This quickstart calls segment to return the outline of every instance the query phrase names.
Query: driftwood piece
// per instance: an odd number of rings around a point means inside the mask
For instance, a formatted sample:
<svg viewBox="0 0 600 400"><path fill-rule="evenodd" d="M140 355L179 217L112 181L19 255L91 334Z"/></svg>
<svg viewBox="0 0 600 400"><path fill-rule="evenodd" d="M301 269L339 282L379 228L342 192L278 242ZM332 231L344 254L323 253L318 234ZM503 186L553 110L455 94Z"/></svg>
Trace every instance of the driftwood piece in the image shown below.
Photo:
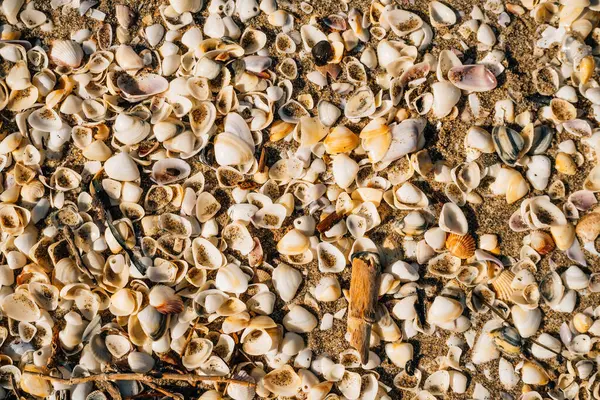
<svg viewBox="0 0 600 400"><path fill-rule="evenodd" d="M349 342L360 354L362 363L367 363L369 355L369 348L372 325L376 322L376 312L378 296L380 267L379 257L378 254L370 252L361 252L354 255L352 262L352 271L350 289L350 301L347 328L350 337Z"/></svg>

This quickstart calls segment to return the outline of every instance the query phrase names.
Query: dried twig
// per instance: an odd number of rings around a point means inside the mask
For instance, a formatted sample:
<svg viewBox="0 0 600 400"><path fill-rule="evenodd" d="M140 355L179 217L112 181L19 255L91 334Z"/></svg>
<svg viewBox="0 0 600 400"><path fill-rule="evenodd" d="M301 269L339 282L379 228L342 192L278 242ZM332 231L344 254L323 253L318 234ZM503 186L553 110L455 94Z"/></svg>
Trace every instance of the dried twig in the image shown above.
<svg viewBox="0 0 600 400"><path fill-rule="evenodd" d="M152 374L128 373L111 373L91 375L86 377L66 378L61 378L43 374L41 373L25 372L25 375L29 375L63 385L74 385L89 382L104 382L127 381L138 381L144 383L156 384L160 385L164 381L182 381L191 384L199 382L210 382L238 384L244 386L251 387L255 386L255 383L242 380L228 378L223 376L203 376L192 374L185 374L183 375L174 373Z"/></svg>
<svg viewBox="0 0 600 400"><path fill-rule="evenodd" d="M177 393L173 393L159 386L149 382L145 382L144 384L148 386L152 389L164 395L169 397L169 398L182 400L184 398L182 394Z"/></svg>

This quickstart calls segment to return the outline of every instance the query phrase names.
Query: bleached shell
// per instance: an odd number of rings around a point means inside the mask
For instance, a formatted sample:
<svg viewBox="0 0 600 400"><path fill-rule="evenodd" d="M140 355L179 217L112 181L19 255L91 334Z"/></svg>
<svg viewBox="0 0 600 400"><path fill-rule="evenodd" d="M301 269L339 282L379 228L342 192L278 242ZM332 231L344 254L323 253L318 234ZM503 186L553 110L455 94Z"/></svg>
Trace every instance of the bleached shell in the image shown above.
<svg viewBox="0 0 600 400"><path fill-rule="evenodd" d="M149 354L142 352L137 351L133 351L128 354L128 364L132 371L138 373L146 373L152 370L155 364L154 358Z"/></svg>
<svg viewBox="0 0 600 400"><path fill-rule="evenodd" d="M24 0L8 0L3 2L1 7L3 15L4 15L10 24L15 25L18 23L17 17L21 8L25 2Z"/></svg>
<svg viewBox="0 0 600 400"><path fill-rule="evenodd" d="M234 222L228 225L223 229L222 234L223 239L225 240L228 246L234 250L240 251L243 255L247 255L254 247L254 242L248 230L244 225Z"/></svg>
<svg viewBox="0 0 600 400"><path fill-rule="evenodd" d="M385 351L391 362L395 365L400 368L405 368L408 362L412 360L414 356L414 350L412 344L408 343L398 342L388 343L385 346Z"/></svg>
<svg viewBox="0 0 600 400"><path fill-rule="evenodd" d="M346 188L350 186L354 181L356 177L359 170L359 167L356 161L352 160L348 155L344 154L338 154L333 158L332 165L332 169L333 175L337 185L342 188Z"/></svg>
<svg viewBox="0 0 600 400"><path fill-rule="evenodd" d="M115 59L118 65L125 70L128 74L134 74L144 66L143 59L134 51L132 47L124 44L121 44L117 49L115 53Z"/></svg>
<svg viewBox="0 0 600 400"><path fill-rule="evenodd" d="M455 320L463 313L463 307L461 303L453 299L442 296L437 296L428 310L427 319L429 323L438 325L447 323Z"/></svg>
<svg viewBox="0 0 600 400"><path fill-rule="evenodd" d="M437 395L441 395L447 392L450 386L450 375L448 371L444 370L439 370L430 375L425 381L423 388L428 391L432 394Z"/></svg>
<svg viewBox="0 0 600 400"><path fill-rule="evenodd" d="M386 9L381 17L383 18L397 36L402 37L410 33L419 29L423 25L423 21L418 15L404 10L396 9Z"/></svg>
<svg viewBox="0 0 600 400"><path fill-rule="evenodd" d="M82 179L81 175L69 168L63 167L58 167L54 173L51 178L51 184L54 184L56 189L60 191L67 191L72 190L79 187Z"/></svg>
<svg viewBox="0 0 600 400"><path fill-rule="evenodd" d="M192 249L195 266L199 268L214 269L220 268L224 263L224 258L220 251L208 240L200 237L197 237L192 242Z"/></svg>
<svg viewBox="0 0 600 400"><path fill-rule="evenodd" d="M59 300L59 290L54 286L39 282L31 282L29 285L29 291L33 299L42 309L50 311L54 310L57 308Z"/></svg>
<svg viewBox="0 0 600 400"><path fill-rule="evenodd" d="M393 203L395 207L401 210L412 210L426 208L429 204L429 200L425 194L417 187L409 182L404 182L399 188L394 191L394 201Z"/></svg>
<svg viewBox="0 0 600 400"><path fill-rule="evenodd" d="M59 115L53 110L46 107L42 107L32 112L27 118L27 121L32 128L48 132L58 131L62 127L63 123Z"/></svg>
<svg viewBox="0 0 600 400"><path fill-rule="evenodd" d="M433 95L434 100L433 103L433 113L436 118L442 118L450 114L453 108L458 102L461 96L461 90L449 82L441 81L443 82L437 82L432 85Z"/></svg>
<svg viewBox="0 0 600 400"><path fill-rule="evenodd" d="M215 150L215 157L218 164L222 166L233 165L239 165L244 164L253 159L253 150L248 143L235 134L227 132L223 132L216 136L214 148Z"/></svg>
<svg viewBox="0 0 600 400"><path fill-rule="evenodd" d="M135 116L124 114L119 114L116 119L113 126L114 134L115 138L125 145L133 145L138 143L145 139L150 134L151 128L150 124Z"/></svg>
<svg viewBox="0 0 600 400"><path fill-rule="evenodd" d="M589 275L577 266L571 266L563 273L562 278L567 288L577 290L583 289L587 287L589 283Z"/></svg>
<svg viewBox="0 0 600 400"><path fill-rule="evenodd" d="M294 396L301 386L302 382L298 375L291 366L285 365L282 367L272 371L265 375L262 380L264 387L272 393L278 396Z"/></svg>
<svg viewBox="0 0 600 400"><path fill-rule="evenodd" d="M120 152L109 158L104 164L104 169L106 173L110 178L118 181L127 182L133 181L139 179L140 175L136 162L125 152Z"/></svg>
<svg viewBox="0 0 600 400"><path fill-rule="evenodd" d="M50 58L56 65L76 68L80 66L84 54L80 44L71 40L55 40L52 44L50 54Z"/></svg>
<svg viewBox="0 0 600 400"><path fill-rule="evenodd" d="M326 302L330 302L335 301L341 296L341 288L338 280L334 277L322 277L321 279L315 288L315 298L320 301Z"/></svg>
<svg viewBox="0 0 600 400"><path fill-rule="evenodd" d="M215 281L215 286L220 290L227 292L239 294L246 292L248 285L248 278L238 266L234 264L229 264L218 269Z"/></svg>
<svg viewBox="0 0 600 400"><path fill-rule="evenodd" d="M318 258L319 270L324 273L336 273L340 272L344 270L346 265L346 261L344 255L337 247L330 243L325 242L321 242L317 247L317 254Z"/></svg>
<svg viewBox="0 0 600 400"><path fill-rule="evenodd" d="M542 229L547 228L566 225L567 221L562 211L545 196L541 196L532 200L529 205L530 209L530 214L533 224L537 227Z"/></svg>
<svg viewBox="0 0 600 400"><path fill-rule="evenodd" d="M126 74L120 75L116 82L118 86L125 98L131 101L139 101L166 91L169 87L169 82L163 77L157 74L147 73L139 74L134 77Z"/></svg>
<svg viewBox="0 0 600 400"><path fill-rule="evenodd" d="M554 337L547 333L542 333L537 339L536 341L549 348L556 352L560 353L562 346L560 340ZM548 360L556 357L556 354L550 351L545 348L534 343L531 348L531 352L534 357L541 360Z"/></svg>
<svg viewBox="0 0 600 400"><path fill-rule="evenodd" d="M283 317L283 324L285 328L289 331L297 333L308 333L315 329L318 323L317 318L311 313L307 310L301 306L297 305L290 305L290 311Z"/></svg>
<svg viewBox="0 0 600 400"><path fill-rule="evenodd" d="M188 177L191 171L190 165L184 160L172 158L167 158L157 161L152 168L152 178L156 183L165 185L179 181Z"/></svg>
<svg viewBox="0 0 600 400"><path fill-rule="evenodd" d="M245 54L252 54L257 52L263 48L266 44L267 40L266 34L261 31L250 28L247 28L243 33L240 39L240 44L243 48Z"/></svg>
<svg viewBox="0 0 600 400"><path fill-rule="evenodd" d="M309 248L309 239L298 230L293 228L292 230L288 231L277 244L277 249L281 254L288 255L297 255L302 253Z"/></svg>
<svg viewBox="0 0 600 400"><path fill-rule="evenodd" d="M12 90L21 90L25 89L31 85L31 76L25 61L19 61L9 70L8 74L5 79L6 85Z"/></svg>
<svg viewBox="0 0 600 400"><path fill-rule="evenodd" d="M466 234L468 231L468 223L464 214L460 208L453 203L445 203L440 214L439 227L445 231L450 233L454 233L461 236Z"/></svg>
<svg viewBox="0 0 600 400"><path fill-rule="evenodd" d="M502 357L499 362L499 368L498 372L500 381L506 389L511 389L518 384L519 378L515 371L513 364L509 361Z"/></svg>
<svg viewBox="0 0 600 400"><path fill-rule="evenodd" d="M516 305L511 308L511 313L515 327L523 338L527 338L533 336L538 330L542 320L542 314L540 309L526 310Z"/></svg>
<svg viewBox="0 0 600 400"><path fill-rule="evenodd" d="M438 1L432 1L429 5L430 22L432 26L437 28L447 26L454 25L456 22L456 14L451 8L444 4Z"/></svg>
<svg viewBox="0 0 600 400"><path fill-rule="evenodd" d="M350 119L354 119L366 117L371 115L376 111L375 102L375 98L372 91L366 85L356 90L348 99L344 111L345 116Z"/></svg>
<svg viewBox="0 0 600 400"><path fill-rule="evenodd" d="M209 358L213 350L213 343L209 340L205 338L193 338L190 342L186 349L186 351L181 360L183 365L188 369L191 370L198 368Z"/></svg>
<svg viewBox="0 0 600 400"><path fill-rule="evenodd" d="M283 263L273 270L272 277L273 284L276 291L285 302L289 302L294 298L299 287L302 282L302 274L296 269L286 264Z"/></svg>
<svg viewBox="0 0 600 400"><path fill-rule="evenodd" d="M20 322L34 322L38 320L41 314L39 308L27 291L21 291L8 295L2 299L1 304L2 310L6 316Z"/></svg>

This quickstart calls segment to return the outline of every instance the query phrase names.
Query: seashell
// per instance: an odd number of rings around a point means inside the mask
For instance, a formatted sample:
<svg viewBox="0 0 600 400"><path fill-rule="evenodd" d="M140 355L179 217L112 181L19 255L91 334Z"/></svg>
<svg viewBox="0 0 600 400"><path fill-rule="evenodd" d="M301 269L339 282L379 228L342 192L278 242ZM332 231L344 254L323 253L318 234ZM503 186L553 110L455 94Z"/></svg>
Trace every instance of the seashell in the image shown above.
<svg viewBox="0 0 600 400"><path fill-rule="evenodd" d="M263 48L267 42L267 38L266 34L261 31L250 28L247 28L243 33L240 39L240 46L242 46L245 54L252 54L257 52ZM295 42L294 47L293 53L295 50ZM278 42L276 38L276 46Z"/></svg>
<svg viewBox="0 0 600 400"><path fill-rule="evenodd" d="M421 28L423 22L421 18L417 15L408 11L397 9L387 9L382 13L381 17L398 37L402 37Z"/></svg>
<svg viewBox="0 0 600 400"><path fill-rule="evenodd" d="M544 385L549 382L549 378L547 373L545 369L540 365L532 361L523 361L517 365L516 371L521 373L521 379L525 384L532 385Z"/></svg>
<svg viewBox="0 0 600 400"><path fill-rule="evenodd" d="M115 59L118 65L129 74L135 75L139 70L143 68L144 64L143 59L134 51L132 47L127 45L121 44L117 49L115 53ZM130 81L130 84L135 83Z"/></svg>
<svg viewBox="0 0 600 400"><path fill-rule="evenodd" d="M144 32L145 38L148 43L151 47L155 47L163 38L165 31L164 27L160 24L154 24L149 26L145 27Z"/></svg>
<svg viewBox="0 0 600 400"><path fill-rule="evenodd" d="M432 394L437 395L441 395L445 393L449 390L450 384L450 375L448 371L443 370L439 370L430 375L425 381L423 388Z"/></svg>
<svg viewBox="0 0 600 400"><path fill-rule="evenodd" d="M188 177L191 171L191 168L187 162L181 159L167 158L158 161L153 165L151 177L158 184L164 185L173 183Z"/></svg>
<svg viewBox="0 0 600 400"><path fill-rule="evenodd" d="M511 313L512 317L515 327L518 331L522 338L527 338L533 336L537 331L541 323L542 317L541 311L537 308L532 310L526 310L517 305L516 305L511 308Z"/></svg>
<svg viewBox="0 0 600 400"><path fill-rule="evenodd" d="M327 302L331 302L335 301L340 298L341 294L341 289L340 285L338 281L335 277L322 277L315 289L315 298L319 301Z"/></svg>
<svg viewBox="0 0 600 400"><path fill-rule="evenodd" d="M27 121L32 128L48 132L57 131L62 128L63 123L59 115L53 110L46 107L42 107L32 112L28 117Z"/></svg>
<svg viewBox="0 0 600 400"><path fill-rule="evenodd" d="M201 223L205 223L216 215L219 211L222 205L215 199L213 195L207 192L202 192L197 196L196 209L196 217Z"/></svg>
<svg viewBox="0 0 600 400"><path fill-rule="evenodd" d="M461 266L461 259L452 255L449 253L443 253L429 260L427 264L427 268L430 273L434 275L449 278L455 277L459 270Z"/></svg>
<svg viewBox="0 0 600 400"><path fill-rule="evenodd" d="M243 293L247 290L248 284L248 278L238 266L234 264L227 264L227 265L218 269L215 281L215 286L220 290L227 292L239 294L239 293Z"/></svg>
<svg viewBox="0 0 600 400"><path fill-rule="evenodd" d="M304 308L298 305L291 305L290 310L283 318L283 324L285 328L289 331L296 333L308 333L315 329L318 323L316 317Z"/></svg>
<svg viewBox="0 0 600 400"><path fill-rule="evenodd" d="M345 154L338 154L333 158L332 165L332 171L334 179L337 185L342 188L347 188L352 185L356 178L359 168L358 164L348 156Z"/></svg>
<svg viewBox="0 0 600 400"><path fill-rule="evenodd" d="M332 243L322 242L317 245L317 251L319 270L323 273L336 273L340 272L344 270L346 265L346 261L343 253L336 247Z"/></svg>
<svg viewBox="0 0 600 400"><path fill-rule="evenodd" d="M302 382L300 378L296 373L293 368L288 365L282 367L274 370L265 375L262 379L265 388L277 396L294 396L301 386Z"/></svg>
<svg viewBox="0 0 600 400"><path fill-rule="evenodd" d="M541 255L547 254L554 250L555 246L554 240L553 240L551 235L543 231L533 231L529 236L530 246L535 250Z"/></svg>
<svg viewBox="0 0 600 400"><path fill-rule="evenodd" d="M599 224L600 220L600 213L592 212L585 215L578 221L576 226L575 231L577 235L584 243L593 243L600 234L600 228Z"/></svg>
<svg viewBox="0 0 600 400"><path fill-rule="evenodd" d="M52 44L50 54L50 58L56 65L74 68L79 67L82 61L84 53L79 43L69 40L55 40Z"/></svg>
<svg viewBox="0 0 600 400"><path fill-rule="evenodd" d="M113 128L115 137L122 143L126 145L134 145L144 140L150 133L151 129L151 125L137 117L124 114L119 114L114 123Z"/></svg>
<svg viewBox="0 0 600 400"><path fill-rule="evenodd" d="M309 241L307 236L303 235L298 229L293 229L288 231L277 244L277 249L279 253L286 255L297 255L302 253L309 248Z"/></svg>
<svg viewBox="0 0 600 400"><path fill-rule="evenodd" d="M137 165L133 159L125 152L120 152L109 158L104 164L104 169L109 178L119 181L128 182L139 179L140 175Z"/></svg>
<svg viewBox="0 0 600 400"><path fill-rule="evenodd" d="M245 226L234 222L230 224L223 228L222 235L223 238L231 249L239 251L243 255L247 255L254 247L254 243L252 237Z"/></svg>
<svg viewBox="0 0 600 400"><path fill-rule="evenodd" d="M343 126L336 126L326 137L323 142L325 150L328 154L334 154L351 152L353 150L359 145L359 137L349 129Z"/></svg>
<svg viewBox="0 0 600 400"><path fill-rule="evenodd" d="M340 116L341 112L338 107L328 101L320 100L317 106L318 111L319 119L323 125L329 127L333 126ZM333 129L335 130L337 128L346 128L342 126L337 127Z"/></svg>
<svg viewBox="0 0 600 400"><path fill-rule="evenodd" d="M537 341L547 347L545 348L540 346L536 344L533 344L531 350L533 355L538 359L544 360L549 359L556 357L556 354L546 349L548 348L554 350L559 353L562 346L560 341L547 333L543 333L538 337Z"/></svg>
<svg viewBox="0 0 600 400"><path fill-rule="evenodd" d="M348 99L344 111L345 116L350 119L354 119L367 117L371 115L375 112L375 98L371 90L366 85L356 90Z"/></svg>
<svg viewBox="0 0 600 400"><path fill-rule="evenodd" d="M169 87L168 81L163 77L161 75L149 73L139 74L134 77L127 74L121 74L117 80L117 85L125 99L131 102L137 102L166 91Z"/></svg>
<svg viewBox="0 0 600 400"><path fill-rule="evenodd" d="M557 226L562 226L567 224L566 218L560 209L556 206L545 196L541 196L533 199L529 204L530 210L530 214L533 224L537 227L541 229L549 228Z"/></svg>
<svg viewBox="0 0 600 400"><path fill-rule="evenodd" d="M442 208L440 215L439 225L441 229L447 232L456 234L462 236L466 234L468 230L468 223L464 214L460 208L453 203L445 203Z"/></svg>
<svg viewBox="0 0 600 400"><path fill-rule="evenodd" d="M526 173L527 178L536 190L543 190L548 186L549 179L551 172L551 163L548 157L537 155L531 157L529 162L527 164L528 169Z"/></svg>
<svg viewBox="0 0 600 400"><path fill-rule="evenodd" d="M128 29L132 24L135 20L135 14L127 5L115 5L115 16L119 24L123 28Z"/></svg>
<svg viewBox="0 0 600 400"><path fill-rule="evenodd" d="M554 117L560 122L563 122L575 119L577 116L577 110L572 104L565 100L557 98L553 98L550 104L550 108Z"/></svg>
<svg viewBox="0 0 600 400"><path fill-rule="evenodd" d="M232 133L224 132L216 136L214 147L215 149L215 157L218 164L222 166L233 165L241 165L247 163L253 159L253 148L248 143L238 136Z"/></svg>
<svg viewBox="0 0 600 400"><path fill-rule="evenodd" d="M577 266L571 266L563 273L562 278L567 288L575 290L583 289L587 287L589 283L589 276Z"/></svg>
<svg viewBox="0 0 600 400"><path fill-rule="evenodd" d="M40 310L39 308L27 291L21 291L5 296L0 305L4 314L8 317L20 322L36 322L40 317Z"/></svg>
<svg viewBox="0 0 600 400"><path fill-rule="evenodd" d="M474 255L476 247L475 239L471 235L467 235L461 236L451 233L447 238L445 244L447 249L455 256L461 259L465 259L469 258Z"/></svg>
<svg viewBox="0 0 600 400"><path fill-rule="evenodd" d="M289 302L294 298L299 287L302 282L302 275L298 270L286 264L281 263L278 267L273 270L272 277L274 287L279 295L285 302Z"/></svg>
<svg viewBox="0 0 600 400"><path fill-rule="evenodd" d="M525 145L523 138L519 133L507 127L495 127L492 135L495 151L506 164L513 166L521 156L521 153Z"/></svg>
<svg viewBox="0 0 600 400"><path fill-rule="evenodd" d="M460 302L444 296L437 296L429 308L427 316L427 321L431 324L437 324L435 325L444 324L455 320L463 313L463 307Z"/></svg>
<svg viewBox="0 0 600 400"><path fill-rule="evenodd" d="M456 22L456 15L452 9L446 5L438 1L432 1L429 5L429 12L431 25L436 28L454 25Z"/></svg>
<svg viewBox="0 0 600 400"><path fill-rule="evenodd" d="M436 118L443 118L450 114L453 108L458 102L460 100L461 94L460 90L449 82L444 81L440 82L437 82L432 85L433 97L433 113Z"/></svg>
<svg viewBox="0 0 600 400"><path fill-rule="evenodd" d="M493 73L488 70L484 65L463 65L454 67L448 71L448 80L457 87L462 90L466 90L472 92L483 92L493 90L497 85L497 80Z"/></svg>

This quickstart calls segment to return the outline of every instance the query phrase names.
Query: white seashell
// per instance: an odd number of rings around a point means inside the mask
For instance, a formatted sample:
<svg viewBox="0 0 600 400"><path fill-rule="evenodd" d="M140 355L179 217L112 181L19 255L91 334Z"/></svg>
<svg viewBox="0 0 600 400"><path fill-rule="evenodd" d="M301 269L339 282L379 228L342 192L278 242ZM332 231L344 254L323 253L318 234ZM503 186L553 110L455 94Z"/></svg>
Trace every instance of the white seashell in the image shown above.
<svg viewBox="0 0 600 400"><path fill-rule="evenodd" d="M301 386L302 382L300 378L293 369L293 368L288 365L284 365L283 367L272 371L265 375L262 380L264 387L276 396L294 396Z"/></svg>
<svg viewBox="0 0 600 400"><path fill-rule="evenodd" d="M144 29L145 37L148 43L151 47L155 47L162 39L164 35L165 31L164 27L160 24L155 24L148 26Z"/></svg>
<svg viewBox="0 0 600 400"><path fill-rule="evenodd" d="M548 184L551 173L551 162L549 158L545 156L539 155L532 156L527 164L528 169L526 173L527 178L536 190L545 190Z"/></svg>
<svg viewBox="0 0 600 400"><path fill-rule="evenodd" d="M453 203L445 203L442 208L440 215L439 225L441 229L447 232L456 234L461 236L466 234L468 231L468 223L464 214L460 208Z"/></svg>
<svg viewBox="0 0 600 400"><path fill-rule="evenodd" d="M215 286L220 290L227 292L239 294L246 292L248 285L248 278L238 266L234 264L229 264L218 269L215 281Z"/></svg>
<svg viewBox="0 0 600 400"><path fill-rule="evenodd" d="M425 381L423 388L428 391L432 394L437 395L441 395L447 392L450 386L450 375L448 371L444 370L439 370L430 375Z"/></svg>
<svg viewBox="0 0 600 400"><path fill-rule="evenodd" d="M42 107L32 112L27 118L27 121L32 128L48 132L58 131L64 125L59 115L53 110L46 107Z"/></svg>
<svg viewBox="0 0 600 400"><path fill-rule="evenodd" d="M76 68L80 66L84 54L80 44L70 40L55 40L52 44L50 55L51 60L57 65L67 67Z"/></svg>
<svg viewBox="0 0 600 400"><path fill-rule="evenodd" d="M455 320L463 313L463 306L458 301L442 296L437 296L434 300L428 311L427 318L429 323L434 324L444 324Z"/></svg>
<svg viewBox="0 0 600 400"><path fill-rule="evenodd" d="M340 392L347 398L352 400L357 399L360 397L362 386L361 376L357 373L348 371L345 371L342 379L338 382L336 384Z"/></svg>
<svg viewBox="0 0 600 400"><path fill-rule="evenodd" d="M461 96L461 91L450 82L441 81L443 82L437 82L432 85L433 94L434 98L433 107L434 116L437 118L442 118L451 113L453 107L457 104Z"/></svg>
<svg viewBox="0 0 600 400"><path fill-rule="evenodd" d="M233 222L224 227L222 233L222 237L226 242L229 247L240 252L243 255L247 255L254 247L254 242L248 230L245 226L235 222Z"/></svg>
<svg viewBox="0 0 600 400"><path fill-rule="evenodd" d="M285 302L291 301L295 296L302 282L302 274L296 269L286 264L283 263L273 270L272 277L273 284L276 291Z"/></svg>
<svg viewBox="0 0 600 400"><path fill-rule="evenodd" d="M444 4L438 1L432 1L429 5L430 22L432 26L437 28L441 27L454 25L456 22L456 14L451 8Z"/></svg>
<svg viewBox="0 0 600 400"><path fill-rule="evenodd" d="M289 331L296 333L308 333L315 329L318 323L316 317L311 313L304 308L298 305L290 305L290 311L283 317L283 324L285 328Z"/></svg>
<svg viewBox="0 0 600 400"><path fill-rule="evenodd" d="M315 298L320 301L326 302L330 302L335 301L340 298L341 294L341 288L338 280L334 277L322 277L315 289Z"/></svg>
<svg viewBox="0 0 600 400"><path fill-rule="evenodd" d="M21 8L25 2L24 0L7 0L2 3L1 9L3 14L11 25L17 25L18 21L17 17Z"/></svg>
<svg viewBox="0 0 600 400"><path fill-rule="evenodd" d="M292 230L288 231L277 244L277 249L281 254L288 255L297 255L302 253L309 248L309 239L298 230L293 228Z"/></svg>
<svg viewBox="0 0 600 400"><path fill-rule="evenodd" d="M423 25L423 21L418 15L404 10L396 9L386 9L382 15L381 18L385 20L392 30L397 36L402 37L410 33L419 29Z"/></svg>
<svg viewBox="0 0 600 400"><path fill-rule="evenodd" d="M114 155L107 160L104 164L104 169L106 173L110 178L118 181L127 182L133 181L139 179L140 175L136 162L126 153L122 152Z"/></svg>
<svg viewBox="0 0 600 400"><path fill-rule="evenodd" d="M325 242L320 242L317 247L317 254L319 267L319 271L323 273L336 273L340 272L344 270L346 265L346 260L343 253L335 246L333 244Z"/></svg>
<svg viewBox="0 0 600 400"><path fill-rule="evenodd" d="M354 181L357 175L359 168L358 163L345 154L339 154L334 157L332 163L332 170L333 174L336 184L342 188L348 188Z"/></svg>
<svg viewBox="0 0 600 400"><path fill-rule="evenodd" d="M560 353L562 346L560 340L552 336L547 333L542 333L537 339L537 341L548 348L552 349L556 352ZM533 356L538 359L543 360L548 360L556 357L556 354L550 351L543 347L536 344L532 344L531 351Z"/></svg>
<svg viewBox="0 0 600 400"><path fill-rule="evenodd" d="M498 372L500 381L505 388L510 390L516 386L519 382L519 378L515 371L513 364L509 362L509 361L502 357L499 362L499 368Z"/></svg>
<svg viewBox="0 0 600 400"><path fill-rule="evenodd" d="M539 309L527 310L515 305L511 308L511 312L512 318L516 328L519 332L522 337L527 338L533 336L537 331L541 323L542 318L542 314Z"/></svg>
<svg viewBox="0 0 600 400"><path fill-rule="evenodd" d="M20 322L36 322L40 317L40 310L28 292L24 291L20 291L9 295L8 295L3 298L0 305L4 314L8 317Z"/></svg>

